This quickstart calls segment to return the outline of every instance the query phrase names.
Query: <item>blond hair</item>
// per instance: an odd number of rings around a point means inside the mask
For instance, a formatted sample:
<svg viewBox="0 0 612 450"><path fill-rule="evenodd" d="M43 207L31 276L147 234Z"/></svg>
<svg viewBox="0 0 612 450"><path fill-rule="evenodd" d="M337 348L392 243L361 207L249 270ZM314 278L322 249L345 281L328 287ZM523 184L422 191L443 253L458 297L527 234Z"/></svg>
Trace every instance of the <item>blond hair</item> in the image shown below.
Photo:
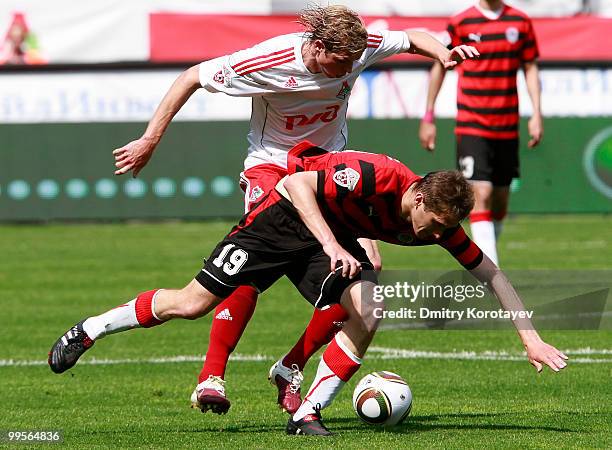
<svg viewBox="0 0 612 450"><path fill-rule="evenodd" d="M315 6L311 6L301 12L297 22L304 26L310 41L321 40L328 52L352 55L359 55L364 51L367 46L368 33L361 19L357 13L342 5L333 5L325 7Z"/></svg>

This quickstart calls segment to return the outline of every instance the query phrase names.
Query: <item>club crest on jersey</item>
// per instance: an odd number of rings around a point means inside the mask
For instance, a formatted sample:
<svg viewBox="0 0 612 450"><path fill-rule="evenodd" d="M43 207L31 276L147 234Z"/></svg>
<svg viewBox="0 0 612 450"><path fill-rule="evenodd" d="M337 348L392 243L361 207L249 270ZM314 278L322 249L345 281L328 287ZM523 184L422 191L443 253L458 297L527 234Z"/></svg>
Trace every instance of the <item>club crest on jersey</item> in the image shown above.
<svg viewBox="0 0 612 450"><path fill-rule="evenodd" d="M342 87L341 88L338 93L337 92L336 98L343 100L345 100L350 93L351 92L351 88L348 83L347 81L343 81Z"/></svg>
<svg viewBox="0 0 612 450"><path fill-rule="evenodd" d="M519 32L517 28L513 27L508 27L510 28L507 28L505 33L507 41L513 44L517 42L519 38Z"/></svg>
<svg viewBox="0 0 612 450"><path fill-rule="evenodd" d="M298 87L298 83L292 75L286 82L285 81L284 87L290 88L294 88Z"/></svg>
<svg viewBox="0 0 612 450"><path fill-rule="evenodd" d="M213 77L213 81L214 81L220 84L224 84L225 80L225 78L222 70L219 70Z"/></svg>
<svg viewBox="0 0 612 450"><path fill-rule="evenodd" d="M354 190L360 178L360 176L358 172L351 168L347 168L336 172L333 176L333 181L340 186L346 188L351 191Z"/></svg>
<svg viewBox="0 0 612 450"><path fill-rule="evenodd" d="M264 193L263 189L259 186L258 185L254 187L251 190L249 198L249 202L254 202Z"/></svg>

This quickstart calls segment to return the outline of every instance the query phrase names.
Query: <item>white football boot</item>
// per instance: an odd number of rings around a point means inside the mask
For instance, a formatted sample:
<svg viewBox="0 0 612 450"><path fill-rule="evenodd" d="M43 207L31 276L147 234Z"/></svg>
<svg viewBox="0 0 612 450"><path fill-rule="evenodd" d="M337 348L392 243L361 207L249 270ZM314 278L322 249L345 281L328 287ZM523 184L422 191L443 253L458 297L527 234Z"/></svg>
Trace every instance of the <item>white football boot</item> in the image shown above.
<svg viewBox="0 0 612 450"><path fill-rule="evenodd" d="M216 414L226 414L228 411L231 405L230 401L226 397L224 386L225 382L221 377L210 375L207 379L197 385L191 396L192 408L198 408L204 413L210 410L211 411Z"/></svg>
<svg viewBox="0 0 612 450"><path fill-rule="evenodd" d="M276 386L278 390L278 395L277 402L280 408L290 414L294 414L300 406L302 402L300 392L302 382L304 378L303 374L295 364L290 368L283 365L281 359L274 364L270 369L268 379L270 383Z"/></svg>

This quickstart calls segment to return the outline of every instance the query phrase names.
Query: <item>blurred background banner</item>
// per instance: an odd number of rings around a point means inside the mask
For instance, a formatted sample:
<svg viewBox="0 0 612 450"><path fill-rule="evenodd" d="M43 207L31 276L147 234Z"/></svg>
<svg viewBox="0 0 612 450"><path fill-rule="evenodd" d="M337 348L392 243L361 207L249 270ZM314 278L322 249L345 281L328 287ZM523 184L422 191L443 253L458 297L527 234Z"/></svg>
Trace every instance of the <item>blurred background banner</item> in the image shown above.
<svg viewBox="0 0 612 450"><path fill-rule="evenodd" d="M0 33L4 48L11 29L19 28L25 33L28 62L42 64L132 62L195 62L229 53L252 45L275 35L300 31L294 15L308 2L263 0L255 2L243 0L224 4L211 0L100 0L93 2L80 2L73 0L56 0L51 8L45 0L3 0L0 9ZM612 0L546 0L530 1L524 0L507 2L526 11L534 20L534 26L539 39L542 60L569 61L612 60L612 39L602 39L612 27ZM472 4L471 0L451 0L428 2L414 0L374 1L335 1L347 5L361 13L369 29L422 29L430 32L444 41L447 17ZM416 56L403 55L392 57L389 61L415 60ZM586 11L594 14L579 14Z"/></svg>
<svg viewBox="0 0 612 450"><path fill-rule="evenodd" d="M112 150L140 136L161 98L178 75L189 65L242 48L274 35L299 30L294 14L307 4L302 1L235 1L225 6L216 1L102 0L93 3L58 0L51 9L47 1L5 0L0 5L0 175L0 220L96 219L237 217L242 211L238 178L246 151L251 99L197 92L179 112L154 157L138 179L114 176ZM526 122L521 125L522 178L512 184L511 212L612 212L612 1L541 1L509 1L533 16L541 53L542 108L545 118L545 138L538 150L526 150ZM439 140L435 154L422 151L417 139L419 119L424 114L429 64L412 56L393 57L363 73L353 88L349 110L351 148L392 154L418 172L454 167L454 118L456 114L456 73L449 72L436 105ZM362 13L370 29L424 29L444 41L447 18L473 1L423 2L411 1L338 1ZM525 122L532 112L522 73L519 77L520 114Z"/></svg>

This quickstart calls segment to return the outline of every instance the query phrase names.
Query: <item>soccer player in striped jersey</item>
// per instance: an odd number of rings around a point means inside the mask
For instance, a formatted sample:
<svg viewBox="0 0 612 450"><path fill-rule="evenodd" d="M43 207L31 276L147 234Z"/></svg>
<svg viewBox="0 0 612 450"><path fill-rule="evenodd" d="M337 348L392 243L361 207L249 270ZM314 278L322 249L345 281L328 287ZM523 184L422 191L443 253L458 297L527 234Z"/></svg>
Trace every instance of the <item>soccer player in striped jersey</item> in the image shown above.
<svg viewBox="0 0 612 450"><path fill-rule="evenodd" d="M248 152L240 180L245 192L245 212L271 190L285 174L287 151L297 142L307 139L330 150L343 150L347 144L348 134L346 117L350 93L358 76L364 69L390 55L403 52L416 53L434 58L447 68L478 55L472 46L460 45L450 51L429 35L418 31L390 31L368 32L357 14L342 6L316 7L303 11L299 19L307 32L279 36L238 52L199 64L187 70L178 78L162 101L142 137L114 151L118 175L132 171L135 177L148 161L174 115L194 92L202 87L209 92L252 97L252 111L248 143ZM237 290L217 308L210 334L209 349L192 398L193 403L202 410L223 413L229 409L230 403L225 394L224 383L226 365L255 308L257 293L251 286L244 286ZM271 370L270 378L279 390L279 403L283 409L292 412L299 406L301 371L309 357L329 341L346 315L340 306L316 312L296 346ZM361 240L376 267L380 268L380 258L375 242Z"/></svg>
<svg viewBox="0 0 612 450"><path fill-rule="evenodd" d="M502 230L502 222L507 212L510 182L519 175L519 111L517 87L517 71L523 67L527 87L533 107L533 114L528 124L530 139L527 146L532 149L540 142L543 132L542 117L540 107L540 87L537 63L538 47L531 21L524 13L498 0L480 0L477 4L451 18L448 27L452 45L459 43L469 43L476 46L482 54L477 61L469 61L458 68L458 73L456 137L457 141L457 165L463 173L473 184L475 195L475 207L470 216L473 239L494 262L498 263L496 243ZM445 70L440 64L433 64L427 99L427 111L421 123L419 135L421 144L430 151L434 149L436 130L434 122L434 105L445 75Z"/></svg>
<svg viewBox="0 0 612 450"><path fill-rule="evenodd" d="M458 171L430 173L424 177L417 176L399 161L384 155L352 151L329 153L305 141L289 152L288 175L242 218L240 222L215 248L194 280L181 290L154 290L141 293L133 300L98 316L91 317L75 325L56 341L50 352L49 363L53 371L62 372L73 366L81 355L98 339L110 334L134 328L156 326L174 318L196 319L209 313L240 286L252 284L262 293L285 274L305 298L318 309L340 303L348 315L343 328L333 338L323 354L313 383L302 403L289 420L286 429L287 434L331 435L322 422L320 411L329 406L346 382L355 374L379 324L380 318L375 309L384 307L384 302L374 302L373 293L377 278L371 262L357 238L362 237L407 246L438 244L445 248L468 270L494 292L504 309L515 312L524 311L522 302L506 277L463 232L460 223L474 206L472 188ZM517 315L514 324L527 352L528 361L540 371L544 364L557 372L565 367L567 356L542 340L529 319Z"/></svg>

